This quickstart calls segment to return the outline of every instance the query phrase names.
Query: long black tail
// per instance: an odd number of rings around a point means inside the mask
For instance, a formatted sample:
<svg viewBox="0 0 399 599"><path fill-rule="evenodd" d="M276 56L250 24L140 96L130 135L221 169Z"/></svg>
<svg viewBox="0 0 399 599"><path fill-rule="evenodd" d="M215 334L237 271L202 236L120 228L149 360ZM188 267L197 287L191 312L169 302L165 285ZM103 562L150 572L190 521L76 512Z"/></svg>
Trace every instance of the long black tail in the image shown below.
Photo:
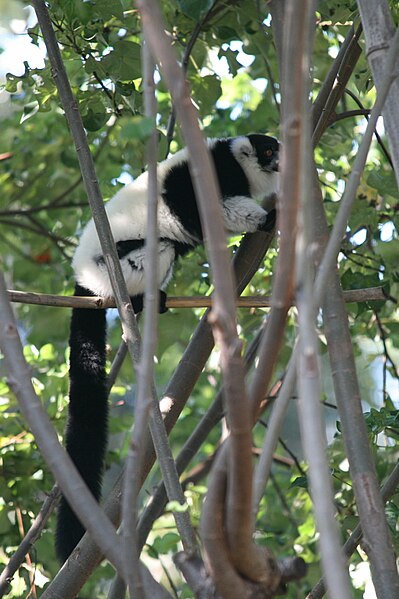
<svg viewBox="0 0 399 599"><path fill-rule="evenodd" d="M106 358L106 310L73 309L70 333L70 399L68 421L66 431L66 448L84 480L95 497L99 499L101 492L102 473L107 440L108 416L108 403L105 366ZM56 539L56 549L59 560L64 562L86 531L63 496L58 511ZM93 295L88 290L76 284L74 296Z"/></svg>

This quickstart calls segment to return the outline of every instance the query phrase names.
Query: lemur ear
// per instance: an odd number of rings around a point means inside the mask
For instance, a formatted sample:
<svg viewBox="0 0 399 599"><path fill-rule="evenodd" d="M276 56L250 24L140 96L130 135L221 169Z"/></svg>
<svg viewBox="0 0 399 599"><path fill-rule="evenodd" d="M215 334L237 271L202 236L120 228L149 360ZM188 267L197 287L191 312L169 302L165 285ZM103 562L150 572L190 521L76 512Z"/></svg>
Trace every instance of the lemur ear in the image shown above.
<svg viewBox="0 0 399 599"><path fill-rule="evenodd" d="M231 146L231 150L236 159L247 158L254 154L254 149L248 137L244 136L240 136L232 140Z"/></svg>

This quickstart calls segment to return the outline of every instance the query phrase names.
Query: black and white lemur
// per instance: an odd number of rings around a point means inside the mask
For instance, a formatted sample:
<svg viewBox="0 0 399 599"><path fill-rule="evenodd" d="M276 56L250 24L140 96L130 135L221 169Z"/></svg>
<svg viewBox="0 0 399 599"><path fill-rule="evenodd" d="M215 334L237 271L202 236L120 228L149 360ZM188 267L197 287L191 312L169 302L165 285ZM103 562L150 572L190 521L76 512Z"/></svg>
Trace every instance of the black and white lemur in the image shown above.
<svg viewBox="0 0 399 599"><path fill-rule="evenodd" d="M66 432L66 448L93 495L98 499L101 491L101 480L107 440L107 391L105 366L106 356L106 310L91 310L73 309L70 336L70 398L68 422ZM236 233L266 231L274 227L275 211L268 213L254 201L277 190L279 144L275 139L266 135L254 134L233 138L208 140L208 145L215 167L220 189L224 221L227 232ZM158 165L159 289L165 288L171 278L174 262L204 240L194 191L189 171L187 150L183 149ZM123 188L106 204L106 208L122 269L135 312L142 310L146 227L147 173L143 173L132 183ZM75 296L94 295L110 297L113 293L94 224L91 219L84 230L73 260L76 283ZM56 547L60 561L64 561L70 554L84 533L84 529L63 497L58 512ZM165 311L165 294L161 291L161 311Z"/></svg>

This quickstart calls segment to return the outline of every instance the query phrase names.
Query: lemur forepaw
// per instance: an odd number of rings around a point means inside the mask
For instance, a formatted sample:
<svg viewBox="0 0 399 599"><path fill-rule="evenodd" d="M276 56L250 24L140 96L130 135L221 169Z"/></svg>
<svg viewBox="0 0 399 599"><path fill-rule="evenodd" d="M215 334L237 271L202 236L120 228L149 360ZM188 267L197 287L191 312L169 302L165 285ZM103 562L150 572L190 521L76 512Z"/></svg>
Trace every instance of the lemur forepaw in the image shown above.
<svg viewBox="0 0 399 599"><path fill-rule="evenodd" d="M271 231L275 227L276 221L276 215L277 217L276 209L271 209L267 214L266 218L264 222L259 228L260 231L262 231L266 232Z"/></svg>

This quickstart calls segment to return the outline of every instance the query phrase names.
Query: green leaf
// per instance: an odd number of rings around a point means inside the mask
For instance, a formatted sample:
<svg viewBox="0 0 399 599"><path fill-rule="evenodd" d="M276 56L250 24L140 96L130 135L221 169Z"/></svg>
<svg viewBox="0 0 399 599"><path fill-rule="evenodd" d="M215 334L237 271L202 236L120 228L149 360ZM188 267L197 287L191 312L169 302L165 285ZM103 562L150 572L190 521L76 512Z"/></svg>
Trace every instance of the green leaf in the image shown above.
<svg viewBox="0 0 399 599"><path fill-rule="evenodd" d="M178 3L183 13L187 16L195 20L202 18L211 8L214 3L214 0L178 0Z"/></svg>
<svg viewBox="0 0 399 599"><path fill-rule="evenodd" d="M197 75L193 81L193 94L196 102L199 104L202 114L205 114L211 110L216 104L222 93L222 89L220 79L215 75L207 75L202 77Z"/></svg>
<svg viewBox="0 0 399 599"><path fill-rule="evenodd" d="M135 42L123 40L122 41L116 42L112 51L101 59L100 63L104 70L104 72L114 80L125 81L131 81L140 77L141 77L141 46Z"/></svg>
<svg viewBox="0 0 399 599"><path fill-rule="evenodd" d="M139 116L135 116L128 120L127 124L123 128L121 134L123 138L128 139L136 139L142 141L146 140L150 136L153 131L155 126L154 119L151 117Z"/></svg>
<svg viewBox="0 0 399 599"><path fill-rule="evenodd" d="M123 21L123 8L122 3L118 0L94 0L93 5L93 12L97 14L105 21L109 20L114 16Z"/></svg>
<svg viewBox="0 0 399 599"><path fill-rule="evenodd" d="M85 127L88 131L96 131L102 128L108 120L109 116L102 102L95 101L89 103L86 113L82 117L83 123Z"/></svg>
<svg viewBox="0 0 399 599"><path fill-rule="evenodd" d="M166 554L173 550L173 551L177 549L177 544L181 538L175 533L166 533L163 537L159 536L155 538L153 545L155 550L160 554Z"/></svg>
<svg viewBox="0 0 399 599"><path fill-rule="evenodd" d="M23 116L21 118L21 124L32 117L38 112L39 108L39 104L36 100L24 106Z"/></svg>
<svg viewBox="0 0 399 599"><path fill-rule="evenodd" d="M6 91L12 94L12 93L16 93L18 90L18 84L20 80L20 78L10 73L6 73L6 83L4 87Z"/></svg>
<svg viewBox="0 0 399 599"><path fill-rule="evenodd" d="M298 477L292 481L290 487L295 488L293 487L298 487L306 489L308 488L308 482L307 477L303 476L300 476Z"/></svg>
<svg viewBox="0 0 399 599"><path fill-rule="evenodd" d="M388 172L384 172L378 171L374 169L369 174L367 178L367 182L369 186L375 189L382 195L387 194L395 198L399 197L398 187L394 173L392 171Z"/></svg>

